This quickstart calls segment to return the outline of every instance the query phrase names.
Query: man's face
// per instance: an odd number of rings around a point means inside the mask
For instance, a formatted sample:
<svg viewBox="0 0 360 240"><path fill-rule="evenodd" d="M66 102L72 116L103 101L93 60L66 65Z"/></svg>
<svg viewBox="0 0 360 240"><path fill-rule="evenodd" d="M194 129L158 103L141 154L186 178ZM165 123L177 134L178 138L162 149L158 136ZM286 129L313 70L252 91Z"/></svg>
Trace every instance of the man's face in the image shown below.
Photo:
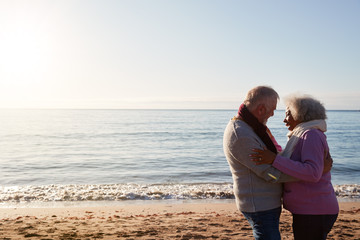
<svg viewBox="0 0 360 240"><path fill-rule="evenodd" d="M271 101L265 105L266 112L265 113L262 118L263 119L262 122L265 126L269 118L273 116L276 109L277 104L277 100L273 100Z"/></svg>

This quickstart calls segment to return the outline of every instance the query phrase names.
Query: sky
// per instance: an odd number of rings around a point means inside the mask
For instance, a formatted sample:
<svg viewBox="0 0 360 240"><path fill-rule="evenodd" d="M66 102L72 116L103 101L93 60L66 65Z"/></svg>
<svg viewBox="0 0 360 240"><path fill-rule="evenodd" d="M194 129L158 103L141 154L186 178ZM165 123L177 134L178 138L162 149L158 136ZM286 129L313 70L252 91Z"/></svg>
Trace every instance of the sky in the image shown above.
<svg viewBox="0 0 360 240"><path fill-rule="evenodd" d="M259 85L272 86L280 95L279 109L283 108L282 98L294 93L309 94L323 102L327 110L341 109L360 110L360 1L306 0L300 1L278 0L236 0L64 0L58 1L36 0L0 0L0 108L90 108L119 109L123 108L190 109L237 109L249 89Z"/></svg>

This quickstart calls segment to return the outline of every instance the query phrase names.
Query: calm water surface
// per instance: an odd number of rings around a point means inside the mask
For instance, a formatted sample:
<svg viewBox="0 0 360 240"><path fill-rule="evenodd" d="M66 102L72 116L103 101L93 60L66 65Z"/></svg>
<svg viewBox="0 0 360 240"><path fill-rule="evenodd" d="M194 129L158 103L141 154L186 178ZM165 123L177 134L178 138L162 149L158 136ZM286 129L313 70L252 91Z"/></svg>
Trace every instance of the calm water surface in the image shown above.
<svg viewBox="0 0 360 240"><path fill-rule="evenodd" d="M134 184L213 183L232 183L231 175L222 148L222 139L224 128L231 117L236 114L234 110L224 110L0 110L0 186L14 186L60 184ZM360 124L358 111L328 111L328 126L327 139L335 162L332 172L333 184L360 184ZM278 110L267 124L280 144L285 147L287 130L283 123L284 111Z"/></svg>

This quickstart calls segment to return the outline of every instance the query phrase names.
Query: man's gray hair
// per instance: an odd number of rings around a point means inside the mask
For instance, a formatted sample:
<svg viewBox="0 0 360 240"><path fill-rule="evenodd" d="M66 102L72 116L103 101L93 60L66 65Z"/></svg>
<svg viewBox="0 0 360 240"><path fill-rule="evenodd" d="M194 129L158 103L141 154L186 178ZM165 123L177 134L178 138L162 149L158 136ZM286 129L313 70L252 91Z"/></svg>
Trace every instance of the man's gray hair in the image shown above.
<svg viewBox="0 0 360 240"><path fill-rule="evenodd" d="M268 86L257 86L249 91L246 96L244 103L247 107L248 109L252 109L256 107L258 104L262 104L263 102L268 108L271 101L272 100L278 100L279 96L277 92L272 88Z"/></svg>
<svg viewBox="0 0 360 240"><path fill-rule="evenodd" d="M307 122L312 120L321 119L325 120L327 117L325 108L321 102L308 95L298 96L292 95L294 96L289 96L285 98L285 103L287 107L290 111L293 118L298 121L303 122Z"/></svg>

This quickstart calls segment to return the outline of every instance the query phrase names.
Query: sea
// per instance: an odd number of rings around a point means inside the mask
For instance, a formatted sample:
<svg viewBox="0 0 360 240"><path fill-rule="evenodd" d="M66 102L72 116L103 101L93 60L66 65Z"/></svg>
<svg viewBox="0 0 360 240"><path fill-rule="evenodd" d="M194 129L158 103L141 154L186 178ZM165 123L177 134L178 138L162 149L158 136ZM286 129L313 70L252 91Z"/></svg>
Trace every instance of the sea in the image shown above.
<svg viewBox="0 0 360 240"><path fill-rule="evenodd" d="M0 207L27 206L54 206L59 203L64 205L89 204L125 204L138 202L167 201L184 201L201 200L205 201L233 199L232 178L222 147L223 132L229 120L236 114L236 110L106 110L52 109L0 109ZM327 111L328 130L326 133L331 155L334 161L332 171L332 182L339 199L360 200L360 111ZM281 146L286 145L288 131L283 122L284 110L276 110L274 116L268 120L268 126Z"/></svg>

